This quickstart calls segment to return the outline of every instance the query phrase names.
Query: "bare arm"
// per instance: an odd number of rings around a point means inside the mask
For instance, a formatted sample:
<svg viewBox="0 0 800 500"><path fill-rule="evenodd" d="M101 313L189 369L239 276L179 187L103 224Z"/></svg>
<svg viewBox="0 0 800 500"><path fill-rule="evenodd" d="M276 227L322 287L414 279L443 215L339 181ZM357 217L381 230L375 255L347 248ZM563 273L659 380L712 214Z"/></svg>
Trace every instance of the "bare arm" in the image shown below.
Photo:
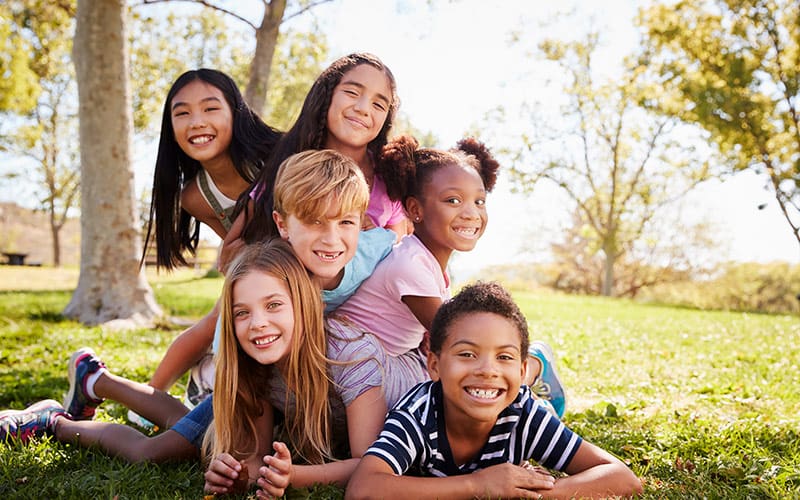
<svg viewBox="0 0 800 500"><path fill-rule="evenodd" d="M538 470L527 469L517 465L507 463L493 466L467 475L447 477L423 477L401 476L394 474L388 463L372 454L362 458L347 487L345 498L351 500L374 497L376 492L380 492L380 497L387 500L411 498L422 499L436 499L440 498L457 499L490 498L541 498L543 493L546 497L553 484L553 477L545 472Z"/></svg>
<svg viewBox="0 0 800 500"><path fill-rule="evenodd" d="M441 305L443 301L438 297L403 296L402 301L406 304L417 319L424 328L429 331L435 314Z"/></svg>
<svg viewBox="0 0 800 500"><path fill-rule="evenodd" d="M198 220L208 226L221 238L225 238L226 232L222 223L212 208L201 194L195 178L188 183L181 192L181 207Z"/></svg>
<svg viewBox="0 0 800 500"><path fill-rule="evenodd" d="M199 361L212 345L216 323L218 316L218 302L212 311L202 318L199 322L185 330L174 339L148 384L158 389L166 391L187 371Z"/></svg>
<svg viewBox="0 0 800 500"><path fill-rule="evenodd" d="M247 223L246 213L252 213L253 208L253 201L249 200L247 210L242 210L236 218L224 238L222 248L219 255L218 264L218 268L221 272L225 273L229 264L233 258L244 245L242 234Z"/></svg>
<svg viewBox="0 0 800 500"><path fill-rule="evenodd" d="M318 483L326 484L333 483L342 486L346 485L358 463L361 456L376 439L383 425L387 407L381 387L374 387L360 394L346 409L349 441L352 457L351 459L319 465L304 466L298 465L293 466L291 484L295 487L309 486Z"/></svg>
<svg viewBox="0 0 800 500"><path fill-rule="evenodd" d="M640 481L630 469L618 459L606 451L584 440L566 470L569 476L557 479L552 490L545 495L548 498L605 498L611 496L630 496L642 493L642 486Z"/></svg>

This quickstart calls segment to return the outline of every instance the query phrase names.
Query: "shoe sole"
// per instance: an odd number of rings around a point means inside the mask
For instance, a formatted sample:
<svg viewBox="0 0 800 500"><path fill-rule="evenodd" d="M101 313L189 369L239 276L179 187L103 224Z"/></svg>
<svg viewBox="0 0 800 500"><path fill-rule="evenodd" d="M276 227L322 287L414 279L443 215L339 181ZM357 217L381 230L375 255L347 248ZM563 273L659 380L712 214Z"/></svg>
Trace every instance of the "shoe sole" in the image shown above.
<svg viewBox="0 0 800 500"><path fill-rule="evenodd" d="M547 359L552 375L558 382L562 389L563 396L564 400L564 404L563 413L566 413L566 394L563 388L563 384L561 380L555 367L555 356L551 347L546 343L537 341L532 343L540 347L541 351L545 354L545 358Z"/></svg>
<svg viewBox="0 0 800 500"><path fill-rule="evenodd" d="M54 407L59 407L63 406L57 401L52 399L46 399L33 404L27 407L23 410L8 410L0 411L0 418L9 416L14 415L36 411Z"/></svg>
<svg viewBox="0 0 800 500"><path fill-rule="evenodd" d="M70 358L68 368L69 391L64 401L64 408L69 413L70 405L75 395L76 385L76 366L79 359L88 354L93 355L95 354L93 350L89 348L81 348L73 353ZM72 415L72 418L76 420L88 419L80 415Z"/></svg>

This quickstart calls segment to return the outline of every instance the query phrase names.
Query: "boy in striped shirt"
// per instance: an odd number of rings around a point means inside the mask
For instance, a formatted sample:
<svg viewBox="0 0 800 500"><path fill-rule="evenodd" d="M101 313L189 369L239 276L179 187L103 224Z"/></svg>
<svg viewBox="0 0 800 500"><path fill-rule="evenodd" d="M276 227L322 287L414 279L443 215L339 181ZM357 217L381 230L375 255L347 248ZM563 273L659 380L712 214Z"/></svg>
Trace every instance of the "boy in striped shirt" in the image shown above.
<svg viewBox="0 0 800 500"><path fill-rule="evenodd" d="M375 498L562 498L633 495L642 491L640 480L619 459L575 434L532 397L528 386L521 382L526 369L528 346L527 322L516 304L500 285L493 283L479 283L467 287L438 310L431 328L428 367L432 380L418 385L399 401L387 416L383 431L361 460L347 487L346 499ZM529 460L569 475L555 478L546 468L529 465Z"/></svg>

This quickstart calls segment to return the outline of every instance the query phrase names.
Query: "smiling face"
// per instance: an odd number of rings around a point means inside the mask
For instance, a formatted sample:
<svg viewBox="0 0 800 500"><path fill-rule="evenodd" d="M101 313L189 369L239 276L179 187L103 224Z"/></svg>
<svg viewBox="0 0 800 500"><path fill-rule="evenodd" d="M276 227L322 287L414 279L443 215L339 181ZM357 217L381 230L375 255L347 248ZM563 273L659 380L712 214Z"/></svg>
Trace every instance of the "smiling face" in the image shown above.
<svg viewBox="0 0 800 500"><path fill-rule="evenodd" d="M377 137L385 122L390 108L392 95L390 80L386 74L369 64L361 64L346 72L334 90L326 117L327 136L324 148L333 149L352 157L364 152L370 141Z"/></svg>
<svg viewBox="0 0 800 500"><path fill-rule="evenodd" d="M181 149L189 156L204 165L211 162L230 159L228 150L232 139L232 128L233 118L231 109L222 92L216 87L202 80L193 80L176 93L170 104L172 125L175 139Z"/></svg>
<svg viewBox="0 0 800 500"><path fill-rule="evenodd" d="M274 219L282 238L289 242L298 258L311 274L314 281L324 290L331 290L337 287L341 281L345 266L354 256L357 248L361 222L361 211L340 212L340 207L335 203L331 203L331 208L325 216L309 221L302 220L291 214L284 217L277 212L273 213Z"/></svg>
<svg viewBox="0 0 800 500"><path fill-rule="evenodd" d="M477 424L493 425L501 411L513 402L521 385L526 364L522 359L520 332L514 323L499 314L485 312L466 313L454 320L447 328L447 334L439 354L429 353L428 366L432 380L441 380L444 397L445 416L448 428L463 428Z"/></svg>
<svg viewBox="0 0 800 500"><path fill-rule="evenodd" d="M268 273L254 270L244 275L234 283L232 291L232 309L233 321L236 337L244 352L259 363L265 365L281 362L289 354L294 334L294 312L289 290L285 282Z"/></svg>
<svg viewBox="0 0 800 500"><path fill-rule="evenodd" d="M420 198L411 197L406 202L406 207L415 226L414 232L437 259L444 270L453 250L462 251L472 250L484 232L488 219L485 205L486 193L482 179L472 167L450 164L438 168L427 181Z"/></svg>

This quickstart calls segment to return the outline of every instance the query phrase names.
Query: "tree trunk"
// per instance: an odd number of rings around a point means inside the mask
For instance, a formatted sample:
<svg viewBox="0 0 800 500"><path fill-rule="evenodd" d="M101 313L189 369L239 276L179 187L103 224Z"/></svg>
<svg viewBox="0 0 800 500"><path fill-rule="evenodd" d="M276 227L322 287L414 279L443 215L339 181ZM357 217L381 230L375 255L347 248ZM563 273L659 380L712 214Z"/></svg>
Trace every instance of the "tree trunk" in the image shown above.
<svg viewBox="0 0 800 500"><path fill-rule="evenodd" d="M81 250L79 283L63 314L87 324L111 323L124 326L147 325L161 312L138 261L141 250L135 201L133 169L131 160L132 138L132 112L128 73L127 39L125 22L126 0L78 0L73 55L79 94L81 182Z"/></svg>
<svg viewBox="0 0 800 500"><path fill-rule="evenodd" d="M255 52L250 69L249 80L245 92L245 100L252 109L261 116L266 116L266 109L267 93L271 66L278 39L280 25L282 21L286 5L286 0L271 0L266 6L261 25L257 30Z"/></svg>
<svg viewBox="0 0 800 500"><path fill-rule="evenodd" d="M605 256L603 268L603 277L601 294L604 296L612 296L614 284L614 262L616 257L615 253L609 250L604 251Z"/></svg>
<svg viewBox="0 0 800 500"><path fill-rule="evenodd" d="M54 267L60 267L61 263L60 259L61 255L60 238L60 230L63 226L58 224L55 220L55 215L51 212L50 217L50 224L52 240L52 246Z"/></svg>

